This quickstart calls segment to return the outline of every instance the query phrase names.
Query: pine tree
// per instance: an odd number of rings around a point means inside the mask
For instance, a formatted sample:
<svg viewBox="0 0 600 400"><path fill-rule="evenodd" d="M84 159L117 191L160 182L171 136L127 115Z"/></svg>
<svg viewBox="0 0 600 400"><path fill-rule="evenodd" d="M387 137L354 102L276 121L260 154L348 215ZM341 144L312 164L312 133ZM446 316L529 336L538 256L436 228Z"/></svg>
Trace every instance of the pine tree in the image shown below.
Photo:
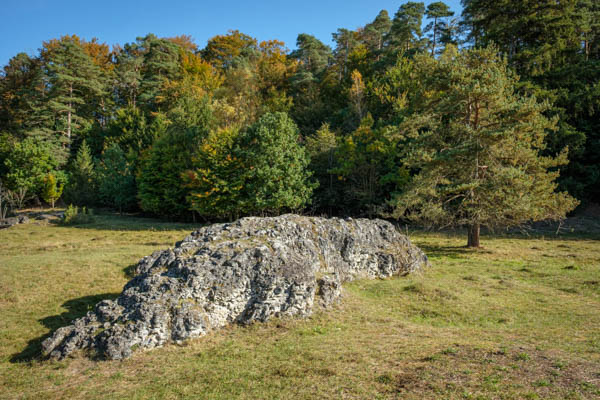
<svg viewBox="0 0 600 400"><path fill-rule="evenodd" d="M56 46L52 46L43 55L45 62L45 67L49 86L47 107L55 116L54 130L62 136L64 148L61 158L67 160L74 134L81 133L93 123L95 117L90 113L87 103L99 103L98 99L104 95L105 89L105 83L102 78L101 70L84 51L81 46L69 38L63 38Z"/></svg>
<svg viewBox="0 0 600 400"><path fill-rule="evenodd" d="M366 25L364 28L362 36L365 43L370 52L376 56L376 60L379 60L382 51L386 44L386 38L392 26L392 22L387 11L383 9L377 16L374 21Z"/></svg>
<svg viewBox="0 0 600 400"><path fill-rule="evenodd" d="M429 23L425 29L425 32L431 32L431 48L432 48L431 52L432 56L436 56L436 47L440 37L442 34L442 29L439 29L444 25L439 22L443 22L443 18L452 17L454 14L446 4L442 2L435 2L427 5L426 15L428 19L433 19L433 21Z"/></svg>
<svg viewBox="0 0 600 400"><path fill-rule="evenodd" d="M116 77L115 87L117 94L118 103L135 109L137 105L142 77L142 70L144 58L142 50L137 43L128 43L122 48L118 48L116 51L115 79Z"/></svg>
<svg viewBox="0 0 600 400"><path fill-rule="evenodd" d="M399 9L396 13L393 20L390 32L387 39L393 49L398 50L401 54L416 50L422 49L422 22L425 12L425 7L423 2L408 2L401 5Z"/></svg>
<svg viewBox="0 0 600 400"><path fill-rule="evenodd" d="M348 62L349 56L355 46L358 44L356 32L344 28L340 28L336 32L332 34L333 39L336 43L336 47L333 54L337 64L341 66L340 71L340 80L346 77L348 72Z"/></svg>
<svg viewBox="0 0 600 400"><path fill-rule="evenodd" d="M161 39L152 34L150 34L143 38L138 38L138 41L143 48L144 54L139 100L144 104L147 110L152 111L158 110L159 97L161 93L166 81L179 79L180 75L180 68L179 64L180 50L179 46L167 39Z"/></svg>
<svg viewBox="0 0 600 400"><path fill-rule="evenodd" d="M480 227L515 226L527 221L562 218L577 205L577 201L564 192L557 193L555 180L560 172L548 170L566 163L566 153L554 158L540 156L547 130L554 129L556 121L549 120L542 114L548 105L538 103L535 98L515 94L517 78L509 69L506 60L498 57L496 47L459 52L451 48L438 60L425 56L418 57L415 64L422 93L413 100L419 104L419 112L408 118L399 128L408 139L406 164L418 172L405 192L397 199L395 215L428 224L440 226L465 226L469 228L468 247L478 247Z"/></svg>

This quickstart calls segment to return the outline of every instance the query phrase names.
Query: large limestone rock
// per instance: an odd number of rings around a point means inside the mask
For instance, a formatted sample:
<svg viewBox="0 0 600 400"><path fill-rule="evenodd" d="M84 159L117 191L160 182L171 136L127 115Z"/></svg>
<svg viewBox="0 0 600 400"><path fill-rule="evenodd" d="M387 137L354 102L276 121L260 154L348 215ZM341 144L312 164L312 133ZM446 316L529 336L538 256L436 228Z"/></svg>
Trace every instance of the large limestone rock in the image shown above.
<svg viewBox="0 0 600 400"><path fill-rule="evenodd" d="M177 243L175 248L156 252L140 261L136 269L136 277L126 284L122 293L115 301L102 301L87 315L74 321L72 325L59 329L43 343L43 352L53 358L62 358L79 349L89 349L106 358L121 359L130 356L135 349L147 349L204 335L231 323L248 323L267 320L272 317L307 317L317 305L327 307L340 297L342 283L358 278L383 278L418 271L428 264L427 257L391 224L383 220L349 219L327 219L285 215L273 218L244 218L235 222L204 227Z"/></svg>

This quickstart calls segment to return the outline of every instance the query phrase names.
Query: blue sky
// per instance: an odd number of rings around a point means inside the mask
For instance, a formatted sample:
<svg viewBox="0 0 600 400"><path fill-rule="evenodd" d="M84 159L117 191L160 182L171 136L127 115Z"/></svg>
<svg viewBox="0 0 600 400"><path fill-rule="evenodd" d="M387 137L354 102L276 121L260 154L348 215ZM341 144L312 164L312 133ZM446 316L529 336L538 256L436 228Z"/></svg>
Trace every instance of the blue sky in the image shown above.
<svg viewBox="0 0 600 400"><path fill-rule="evenodd" d="M238 1L147 0L143 1L115 0L2 0L2 23L0 27L0 65L5 65L11 57L20 52L36 54L43 41L67 34L75 34L89 40L94 37L110 45L134 41L136 37L151 33L161 37L183 34L191 35L199 46L203 48L209 38L218 34L226 33L228 29L237 29L260 40L276 39L283 40L290 49L295 48L295 39L299 33L313 34L327 44L331 44L331 33L340 28L354 29L373 20L380 10L387 9L391 17L404 1L376 0L372 1L356 0L304 0L292 2L272 0ZM458 15L461 9L459 0L448 0L447 2Z"/></svg>

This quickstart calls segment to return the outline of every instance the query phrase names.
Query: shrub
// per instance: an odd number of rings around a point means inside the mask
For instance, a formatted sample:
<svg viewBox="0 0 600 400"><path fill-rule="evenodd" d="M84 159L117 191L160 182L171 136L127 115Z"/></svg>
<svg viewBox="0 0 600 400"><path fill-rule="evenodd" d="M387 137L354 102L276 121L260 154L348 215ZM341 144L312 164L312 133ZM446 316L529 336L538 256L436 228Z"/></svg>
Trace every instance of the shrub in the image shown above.
<svg viewBox="0 0 600 400"><path fill-rule="evenodd" d="M83 206L80 210L78 206L69 205L65 212L62 220L62 224L67 225L75 225L86 224L94 222L94 218L93 211Z"/></svg>

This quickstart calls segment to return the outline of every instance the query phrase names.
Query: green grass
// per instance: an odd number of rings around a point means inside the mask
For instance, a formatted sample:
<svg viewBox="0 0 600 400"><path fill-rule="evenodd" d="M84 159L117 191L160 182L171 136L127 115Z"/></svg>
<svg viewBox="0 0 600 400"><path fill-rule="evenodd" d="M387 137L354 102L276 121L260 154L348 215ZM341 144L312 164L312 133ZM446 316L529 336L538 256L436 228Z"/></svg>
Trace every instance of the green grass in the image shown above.
<svg viewBox="0 0 600 400"><path fill-rule="evenodd" d="M410 237L429 254L433 267L421 275L386 280L360 281L346 285L343 300L333 309L304 320L278 320L246 327L232 326L203 338L138 354L125 361L94 361L82 356L58 362L39 360L40 342L50 333L88 311L100 299L116 297L128 279L132 264L153 251L171 246L196 227L190 224L170 224L153 220L99 215L94 224L71 227L31 223L0 231L0 398L164 399L183 398L231 399L296 398L408 399L439 398L474 399L600 399L600 248L598 237L569 235L560 237L482 236L483 250L465 250L463 235L414 232Z"/></svg>

